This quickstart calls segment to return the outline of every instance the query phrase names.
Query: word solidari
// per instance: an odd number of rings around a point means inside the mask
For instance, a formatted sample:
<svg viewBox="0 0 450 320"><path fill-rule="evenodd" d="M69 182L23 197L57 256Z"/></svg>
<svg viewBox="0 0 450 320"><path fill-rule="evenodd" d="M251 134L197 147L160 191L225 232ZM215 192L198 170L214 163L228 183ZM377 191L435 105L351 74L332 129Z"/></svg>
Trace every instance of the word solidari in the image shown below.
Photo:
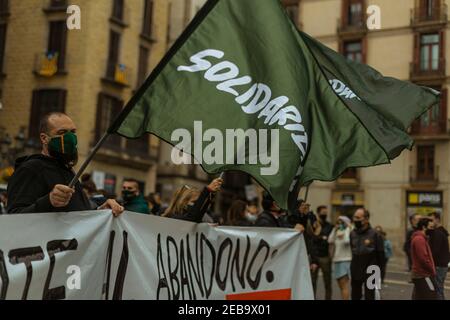
<svg viewBox="0 0 450 320"><path fill-rule="evenodd" d="M264 123L270 125L276 124L291 132L291 137L299 149L301 154L301 161L305 157L308 145L308 135L302 123L302 117L297 107L293 105L284 106L289 103L289 98L285 96L279 96L272 99L272 90L268 85L261 83L253 83L247 91L243 93L239 93L235 88L239 86L245 86L252 83L253 79L249 76L239 77L239 68L233 63L229 61L222 61L214 65L204 58L211 57L219 59L224 58L224 52L212 49L208 49L199 52L190 57L190 61L195 64L188 66L179 66L176 71L196 72L205 71L204 78L211 82L218 83L216 88L221 91L226 92L235 96L235 100L241 107L244 112L248 114L254 114L258 113L258 118L264 118Z"/></svg>

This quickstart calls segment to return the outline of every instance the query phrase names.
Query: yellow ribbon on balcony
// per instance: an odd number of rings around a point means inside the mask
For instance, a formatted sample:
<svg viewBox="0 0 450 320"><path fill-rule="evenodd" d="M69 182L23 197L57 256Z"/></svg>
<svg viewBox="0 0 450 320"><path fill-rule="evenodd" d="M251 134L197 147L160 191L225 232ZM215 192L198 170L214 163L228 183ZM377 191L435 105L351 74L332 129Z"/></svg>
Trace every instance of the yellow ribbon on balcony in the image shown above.
<svg viewBox="0 0 450 320"><path fill-rule="evenodd" d="M116 66L115 73L115 81L119 83L125 84L127 83L126 76L126 69L125 65L121 64L119 64Z"/></svg>
<svg viewBox="0 0 450 320"><path fill-rule="evenodd" d="M50 77L54 75L58 70L58 65L57 67L58 59L58 53L48 53L50 54L45 54L42 60L41 61L39 73L42 76Z"/></svg>

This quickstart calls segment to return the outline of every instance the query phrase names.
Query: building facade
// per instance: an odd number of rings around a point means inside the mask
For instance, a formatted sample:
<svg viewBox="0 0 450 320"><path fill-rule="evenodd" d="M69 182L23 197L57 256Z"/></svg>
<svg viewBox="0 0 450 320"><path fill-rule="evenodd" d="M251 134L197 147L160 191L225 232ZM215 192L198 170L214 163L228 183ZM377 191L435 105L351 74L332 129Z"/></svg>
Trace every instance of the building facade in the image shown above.
<svg viewBox="0 0 450 320"><path fill-rule="evenodd" d="M348 58L368 64L379 71L384 75L430 87L440 91L442 95L441 104L432 108L411 126L410 133L416 142L412 152L405 151L389 165L367 168L347 170L337 181L331 183L315 182L310 186L308 199L314 207L321 204L329 204L333 220L339 215L344 214L351 215L358 206L365 206L371 213L372 225L382 225L392 241L396 252L401 252L409 216L414 213L425 214L434 211L441 212L444 226L450 228L450 129L448 91L450 84L450 64L446 59L450 53L450 25L448 21L448 1L440 0L301 0L288 2L296 9L297 23L302 30L336 51L340 52ZM370 30L366 22L370 15L366 10L370 5L376 5L380 10L381 28L377 30Z"/></svg>
<svg viewBox="0 0 450 320"><path fill-rule="evenodd" d="M66 0L31 0L13 1L1 0L0 5L0 52L1 70L0 83L1 93L0 126L11 138L18 132L25 136L27 153L39 148L38 133L39 119L46 113L52 111L63 111L72 117L78 128L80 165L91 148L100 138L111 122L164 55L167 48L168 2L164 0L79 0L75 2L80 9L81 29L69 30L65 22L72 14L66 12L68 5L73 3ZM136 178L145 192L153 191L155 187L159 142L157 138L147 135L141 139L127 140L116 135L111 135L97 154L87 171L92 173L97 186L112 194L118 194L123 178Z"/></svg>

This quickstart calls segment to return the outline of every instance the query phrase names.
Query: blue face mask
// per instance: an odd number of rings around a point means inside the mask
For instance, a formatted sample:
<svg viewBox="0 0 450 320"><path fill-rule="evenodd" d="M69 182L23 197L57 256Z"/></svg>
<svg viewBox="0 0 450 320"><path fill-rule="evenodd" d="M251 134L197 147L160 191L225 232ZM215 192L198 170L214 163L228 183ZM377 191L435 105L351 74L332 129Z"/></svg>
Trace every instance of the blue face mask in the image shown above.
<svg viewBox="0 0 450 320"><path fill-rule="evenodd" d="M345 224L341 223L339 225L339 230L345 230L346 228Z"/></svg>

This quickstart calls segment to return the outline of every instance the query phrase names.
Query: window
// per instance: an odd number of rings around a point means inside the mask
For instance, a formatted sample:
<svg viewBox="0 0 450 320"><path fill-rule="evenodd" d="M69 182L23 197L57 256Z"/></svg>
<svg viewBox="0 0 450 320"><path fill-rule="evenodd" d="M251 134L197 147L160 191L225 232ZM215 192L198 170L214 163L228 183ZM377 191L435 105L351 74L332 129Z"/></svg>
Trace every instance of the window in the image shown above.
<svg viewBox="0 0 450 320"><path fill-rule="evenodd" d="M438 70L439 68L440 43L439 38L439 33L434 33L432 34L425 34L420 36L420 67L421 71L425 71Z"/></svg>
<svg viewBox="0 0 450 320"><path fill-rule="evenodd" d="M148 48L144 46L140 46L139 60L137 86L140 87L144 82L148 74L148 66L149 54L149 50Z"/></svg>
<svg viewBox="0 0 450 320"><path fill-rule="evenodd" d="M435 3L435 1L433 0L425 0L425 8L426 16L428 17L432 17L433 15L433 11Z"/></svg>
<svg viewBox="0 0 450 320"><path fill-rule="evenodd" d="M115 79L115 74L116 68L119 62L119 58L120 38L120 34L116 32L111 30L110 35L110 40L107 67L106 78L111 79Z"/></svg>
<svg viewBox="0 0 450 320"><path fill-rule="evenodd" d="M67 41L67 28L65 19L60 21L51 21L50 24L49 30L48 49L48 53L53 54L58 54L58 70L65 70L66 43Z"/></svg>
<svg viewBox="0 0 450 320"><path fill-rule="evenodd" d="M431 145L429 146L417 146L417 178L424 180L430 180L434 179L435 163L434 157L435 155L435 147Z"/></svg>
<svg viewBox="0 0 450 320"><path fill-rule="evenodd" d="M3 73L4 69L4 58L5 52L6 40L7 24L0 24L0 74Z"/></svg>
<svg viewBox="0 0 450 320"><path fill-rule="evenodd" d="M351 42L344 42L343 51L344 56L348 59L352 61L363 63L362 42L363 41L353 41Z"/></svg>
<svg viewBox="0 0 450 320"><path fill-rule="evenodd" d="M67 7L67 0L51 0L50 3L50 7L53 8L58 8Z"/></svg>
<svg viewBox="0 0 450 320"><path fill-rule="evenodd" d="M112 17L120 21L123 21L124 15L124 0L114 0L113 4L113 8Z"/></svg>
<svg viewBox="0 0 450 320"><path fill-rule="evenodd" d="M115 119L116 116L121 112L123 105L123 101L115 97L100 93L99 97L97 110L96 127L96 140L98 141L106 131ZM121 137L116 134L109 136L104 145L108 148L113 149L121 149Z"/></svg>
<svg viewBox="0 0 450 320"><path fill-rule="evenodd" d="M412 132L415 134L445 134L447 125L447 89L435 88L433 89L437 90L441 90L441 103L430 108L426 113L422 115L420 119L413 123Z"/></svg>
<svg viewBox="0 0 450 320"><path fill-rule="evenodd" d="M0 0L0 15L8 15L9 13L9 0Z"/></svg>
<svg viewBox="0 0 450 320"><path fill-rule="evenodd" d="M349 3L348 10L348 24L352 26L356 26L361 24L362 20L362 3L359 1L352 1Z"/></svg>
<svg viewBox="0 0 450 320"><path fill-rule="evenodd" d="M143 158L145 158L149 157L149 136L145 133L143 136L137 139L127 139L126 142L127 151L132 155L139 156Z"/></svg>
<svg viewBox="0 0 450 320"><path fill-rule="evenodd" d="M33 91L32 104L30 117L29 132L29 138L39 139L39 122L42 117L50 112L65 112L66 90L60 89L44 89L42 90L37 90Z"/></svg>
<svg viewBox="0 0 450 320"><path fill-rule="evenodd" d="M143 22L143 27L142 34L148 37L151 37L152 33L152 28L153 8L153 0L144 0L145 2Z"/></svg>

